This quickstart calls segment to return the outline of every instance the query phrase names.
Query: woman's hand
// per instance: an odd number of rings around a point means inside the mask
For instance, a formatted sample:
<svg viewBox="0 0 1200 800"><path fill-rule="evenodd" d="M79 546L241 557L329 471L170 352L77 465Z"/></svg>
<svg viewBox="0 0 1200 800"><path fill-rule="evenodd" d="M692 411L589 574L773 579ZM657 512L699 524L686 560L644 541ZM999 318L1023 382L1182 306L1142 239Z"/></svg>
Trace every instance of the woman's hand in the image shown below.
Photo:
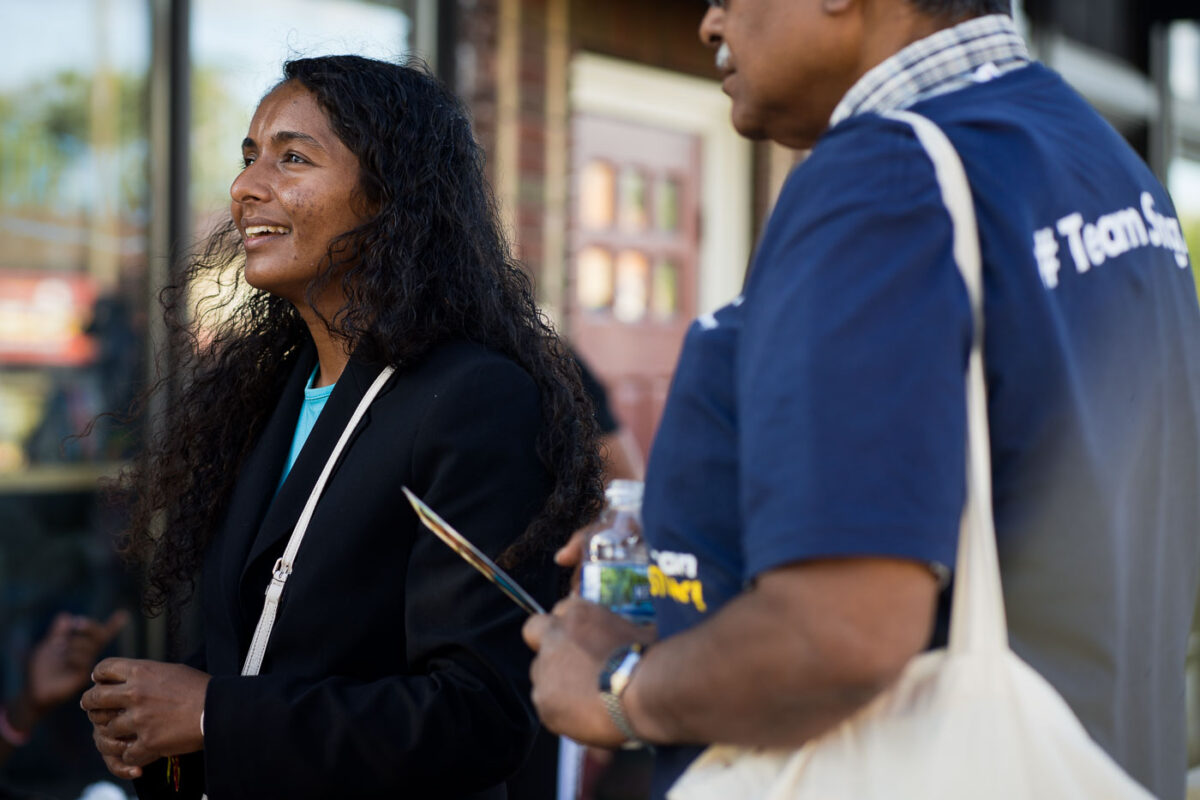
<svg viewBox="0 0 1200 800"><path fill-rule="evenodd" d="M203 748L203 736L199 725L210 675L184 665L132 659L110 658L99 663L92 674L95 685L84 694L81 705L94 725L94 740L110 771L118 777L129 779L139 777L143 766L162 757L193 752Z"/></svg>

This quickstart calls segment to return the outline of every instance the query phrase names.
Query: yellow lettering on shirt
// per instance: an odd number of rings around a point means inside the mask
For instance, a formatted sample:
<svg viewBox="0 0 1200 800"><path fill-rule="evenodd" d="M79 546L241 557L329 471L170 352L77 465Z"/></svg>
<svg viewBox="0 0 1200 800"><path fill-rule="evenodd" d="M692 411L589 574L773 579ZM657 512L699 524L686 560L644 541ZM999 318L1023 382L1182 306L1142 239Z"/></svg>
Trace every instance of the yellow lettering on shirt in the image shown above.
<svg viewBox="0 0 1200 800"><path fill-rule="evenodd" d="M651 565L648 571L651 595L657 598L668 597L672 600L683 605L691 605L703 614L708 610L703 597L703 586L701 581L697 579L688 579L682 580L668 576L656 565Z"/></svg>

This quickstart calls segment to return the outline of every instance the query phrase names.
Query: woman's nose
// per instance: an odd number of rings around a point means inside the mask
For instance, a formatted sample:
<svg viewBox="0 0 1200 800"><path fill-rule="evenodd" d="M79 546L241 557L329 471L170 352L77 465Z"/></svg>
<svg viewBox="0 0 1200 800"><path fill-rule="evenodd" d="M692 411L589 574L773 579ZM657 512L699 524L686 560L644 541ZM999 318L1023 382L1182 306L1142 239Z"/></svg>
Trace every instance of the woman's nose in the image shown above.
<svg viewBox="0 0 1200 800"><path fill-rule="evenodd" d="M231 197L236 202L242 202L265 199L269 192L260 175L260 171L256 168L258 161L256 160L246 165L233 181L230 188Z"/></svg>

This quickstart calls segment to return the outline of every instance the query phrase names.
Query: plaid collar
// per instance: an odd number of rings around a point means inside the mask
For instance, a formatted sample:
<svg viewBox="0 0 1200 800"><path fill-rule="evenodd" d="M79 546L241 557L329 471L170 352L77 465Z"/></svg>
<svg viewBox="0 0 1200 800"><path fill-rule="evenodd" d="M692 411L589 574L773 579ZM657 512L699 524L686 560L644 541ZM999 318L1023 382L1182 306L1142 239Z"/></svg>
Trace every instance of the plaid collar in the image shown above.
<svg viewBox="0 0 1200 800"><path fill-rule="evenodd" d="M870 70L854 84L835 109L830 122L830 128L851 116L871 112L878 113L907 108L924 99L960 89L977 82L988 80L1029 64L1031 60L1026 44L1017 32L1013 20L1005 14L995 14L971 19L913 43Z"/></svg>

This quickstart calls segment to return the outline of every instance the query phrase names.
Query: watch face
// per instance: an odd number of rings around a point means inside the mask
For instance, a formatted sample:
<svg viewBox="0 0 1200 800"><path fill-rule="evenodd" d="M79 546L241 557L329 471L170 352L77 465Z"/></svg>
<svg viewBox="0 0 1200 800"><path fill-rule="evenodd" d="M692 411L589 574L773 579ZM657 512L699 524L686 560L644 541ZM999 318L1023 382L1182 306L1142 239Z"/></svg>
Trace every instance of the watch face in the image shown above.
<svg viewBox="0 0 1200 800"><path fill-rule="evenodd" d="M614 673L624 660L626 651L623 647L608 657L600 673L598 682L600 691L604 693L612 693L612 678Z"/></svg>
<svg viewBox="0 0 1200 800"><path fill-rule="evenodd" d="M623 694L631 679L633 671L640 660L640 648L630 647L620 665L613 674L611 679L612 693L619 697Z"/></svg>

